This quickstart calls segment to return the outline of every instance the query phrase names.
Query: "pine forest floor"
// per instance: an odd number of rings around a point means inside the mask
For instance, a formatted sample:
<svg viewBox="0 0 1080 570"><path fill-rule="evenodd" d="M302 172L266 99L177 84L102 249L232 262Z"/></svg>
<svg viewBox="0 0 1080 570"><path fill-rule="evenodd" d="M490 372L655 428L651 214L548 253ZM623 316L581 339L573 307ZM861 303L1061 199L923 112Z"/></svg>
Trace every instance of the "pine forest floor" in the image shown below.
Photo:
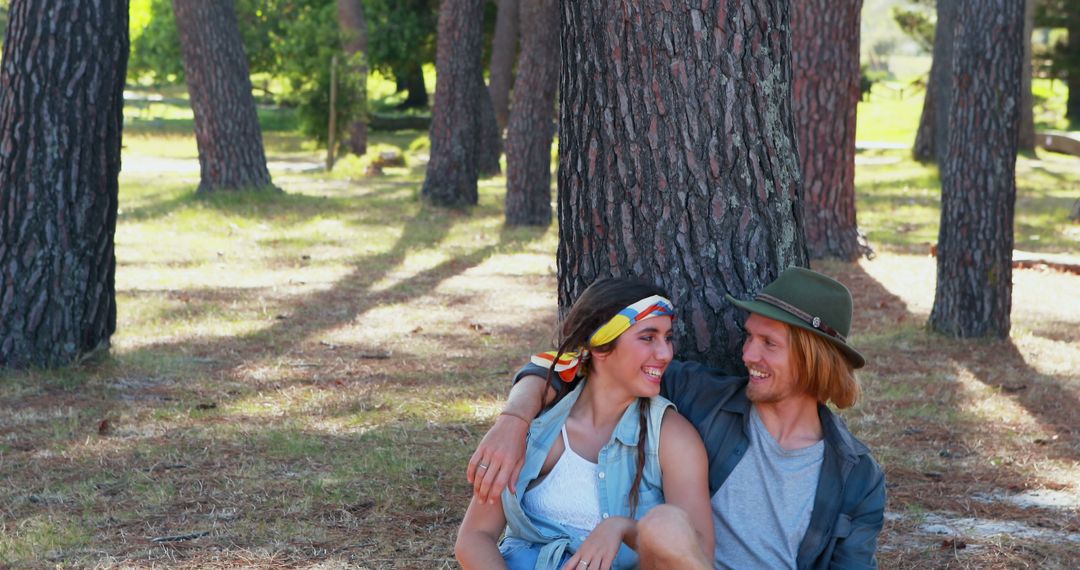
<svg viewBox="0 0 1080 570"><path fill-rule="evenodd" d="M465 213L425 207L416 199L424 170L425 134L376 132L374 153L344 159L331 175L316 169L323 156L290 133L267 132L267 145L279 194L195 196L198 174L191 135L163 134L148 127L127 132L116 243L118 327L110 357L64 371L0 372L0 567L454 568L452 544L470 492L463 473L468 456L497 413L512 370L531 352L547 347L554 326L556 229L512 229L502 226L503 177L482 180L480 205ZM1013 336L1006 342L949 340L924 329L933 298L935 266L927 252L936 235L939 188L936 169L911 162L906 151L878 150L858 154L859 217L877 256L854 264L824 262L815 266L849 284L857 298L854 341L871 363L861 375L866 397L845 415L854 432L871 446L887 472L889 501L879 560L884 568L1075 568L1080 537L1080 276L1039 266L1014 271ZM1066 221L1080 184L1080 160L1042 152L1018 161L1017 249L1077 255L1080 225ZM364 175L372 156L394 147L405 153L406 166L386 166L381 176Z"/></svg>

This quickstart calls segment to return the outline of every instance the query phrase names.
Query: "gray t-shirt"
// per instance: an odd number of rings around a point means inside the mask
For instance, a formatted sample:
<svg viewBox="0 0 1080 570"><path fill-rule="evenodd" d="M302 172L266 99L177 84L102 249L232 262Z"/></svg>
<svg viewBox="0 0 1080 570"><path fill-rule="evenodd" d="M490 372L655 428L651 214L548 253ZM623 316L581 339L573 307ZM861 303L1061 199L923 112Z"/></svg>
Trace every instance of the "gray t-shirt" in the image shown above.
<svg viewBox="0 0 1080 570"><path fill-rule="evenodd" d="M715 526L715 569L778 568L795 568L799 546L809 525L824 455L824 440L802 449L788 451L783 449L767 430L753 406L750 415L750 441L746 454L711 500Z"/></svg>

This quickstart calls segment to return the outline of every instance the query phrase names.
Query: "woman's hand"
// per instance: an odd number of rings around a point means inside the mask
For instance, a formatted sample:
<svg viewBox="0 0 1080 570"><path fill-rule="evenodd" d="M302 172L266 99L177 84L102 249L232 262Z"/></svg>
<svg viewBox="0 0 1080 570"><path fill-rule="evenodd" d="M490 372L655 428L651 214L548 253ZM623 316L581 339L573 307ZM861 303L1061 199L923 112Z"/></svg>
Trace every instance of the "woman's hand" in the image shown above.
<svg viewBox="0 0 1080 570"><path fill-rule="evenodd" d="M475 498L481 503L493 504L508 484L512 493L516 492L516 484L518 476L523 466L529 423L515 415L501 414L491 429L487 432L469 461L467 472L467 480L473 485Z"/></svg>
<svg viewBox="0 0 1080 570"><path fill-rule="evenodd" d="M563 567L563 570L610 570L619 550L627 535L634 532L636 528L636 521L627 517L609 517L595 527L578 550Z"/></svg>

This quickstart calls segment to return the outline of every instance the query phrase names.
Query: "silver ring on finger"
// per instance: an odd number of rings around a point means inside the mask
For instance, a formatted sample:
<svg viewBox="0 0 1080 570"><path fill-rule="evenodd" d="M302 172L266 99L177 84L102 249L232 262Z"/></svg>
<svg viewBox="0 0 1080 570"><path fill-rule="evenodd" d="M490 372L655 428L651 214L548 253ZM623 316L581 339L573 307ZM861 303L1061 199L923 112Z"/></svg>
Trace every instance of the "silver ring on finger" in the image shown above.
<svg viewBox="0 0 1080 570"><path fill-rule="evenodd" d="M488 469L488 465L484 464L479 464L478 467L478 469L484 469L484 470Z"/></svg>
<svg viewBox="0 0 1080 570"><path fill-rule="evenodd" d="M579 562L578 566L588 568L590 562L582 560L584 561L579 561Z"/></svg>

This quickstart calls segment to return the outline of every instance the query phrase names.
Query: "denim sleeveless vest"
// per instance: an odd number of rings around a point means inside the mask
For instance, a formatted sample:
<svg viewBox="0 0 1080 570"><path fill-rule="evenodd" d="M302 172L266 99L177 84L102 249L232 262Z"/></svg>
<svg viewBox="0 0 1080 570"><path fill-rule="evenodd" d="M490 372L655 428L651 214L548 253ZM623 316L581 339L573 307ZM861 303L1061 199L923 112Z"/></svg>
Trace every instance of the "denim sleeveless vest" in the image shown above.
<svg viewBox="0 0 1080 570"><path fill-rule="evenodd" d="M531 482L536 479L554 442L560 438L560 431L586 382L580 382L578 386L548 411L532 422L528 436L525 460L517 485L518 495L511 495L508 489L504 490L501 498L507 525L506 534L500 545L500 550L512 570L521 568L556 569L580 547L586 536L572 531L558 522L527 513L522 508L521 497ZM639 419L637 402L630 405L616 426L611 438L599 452L597 479L602 519L612 516L630 516L629 495L636 473ZM655 506L664 503L658 452L661 420L666 409L675 405L660 396L650 399L646 456L635 519L639 519ZM639 560L636 553L623 543L612 568L635 568Z"/></svg>

